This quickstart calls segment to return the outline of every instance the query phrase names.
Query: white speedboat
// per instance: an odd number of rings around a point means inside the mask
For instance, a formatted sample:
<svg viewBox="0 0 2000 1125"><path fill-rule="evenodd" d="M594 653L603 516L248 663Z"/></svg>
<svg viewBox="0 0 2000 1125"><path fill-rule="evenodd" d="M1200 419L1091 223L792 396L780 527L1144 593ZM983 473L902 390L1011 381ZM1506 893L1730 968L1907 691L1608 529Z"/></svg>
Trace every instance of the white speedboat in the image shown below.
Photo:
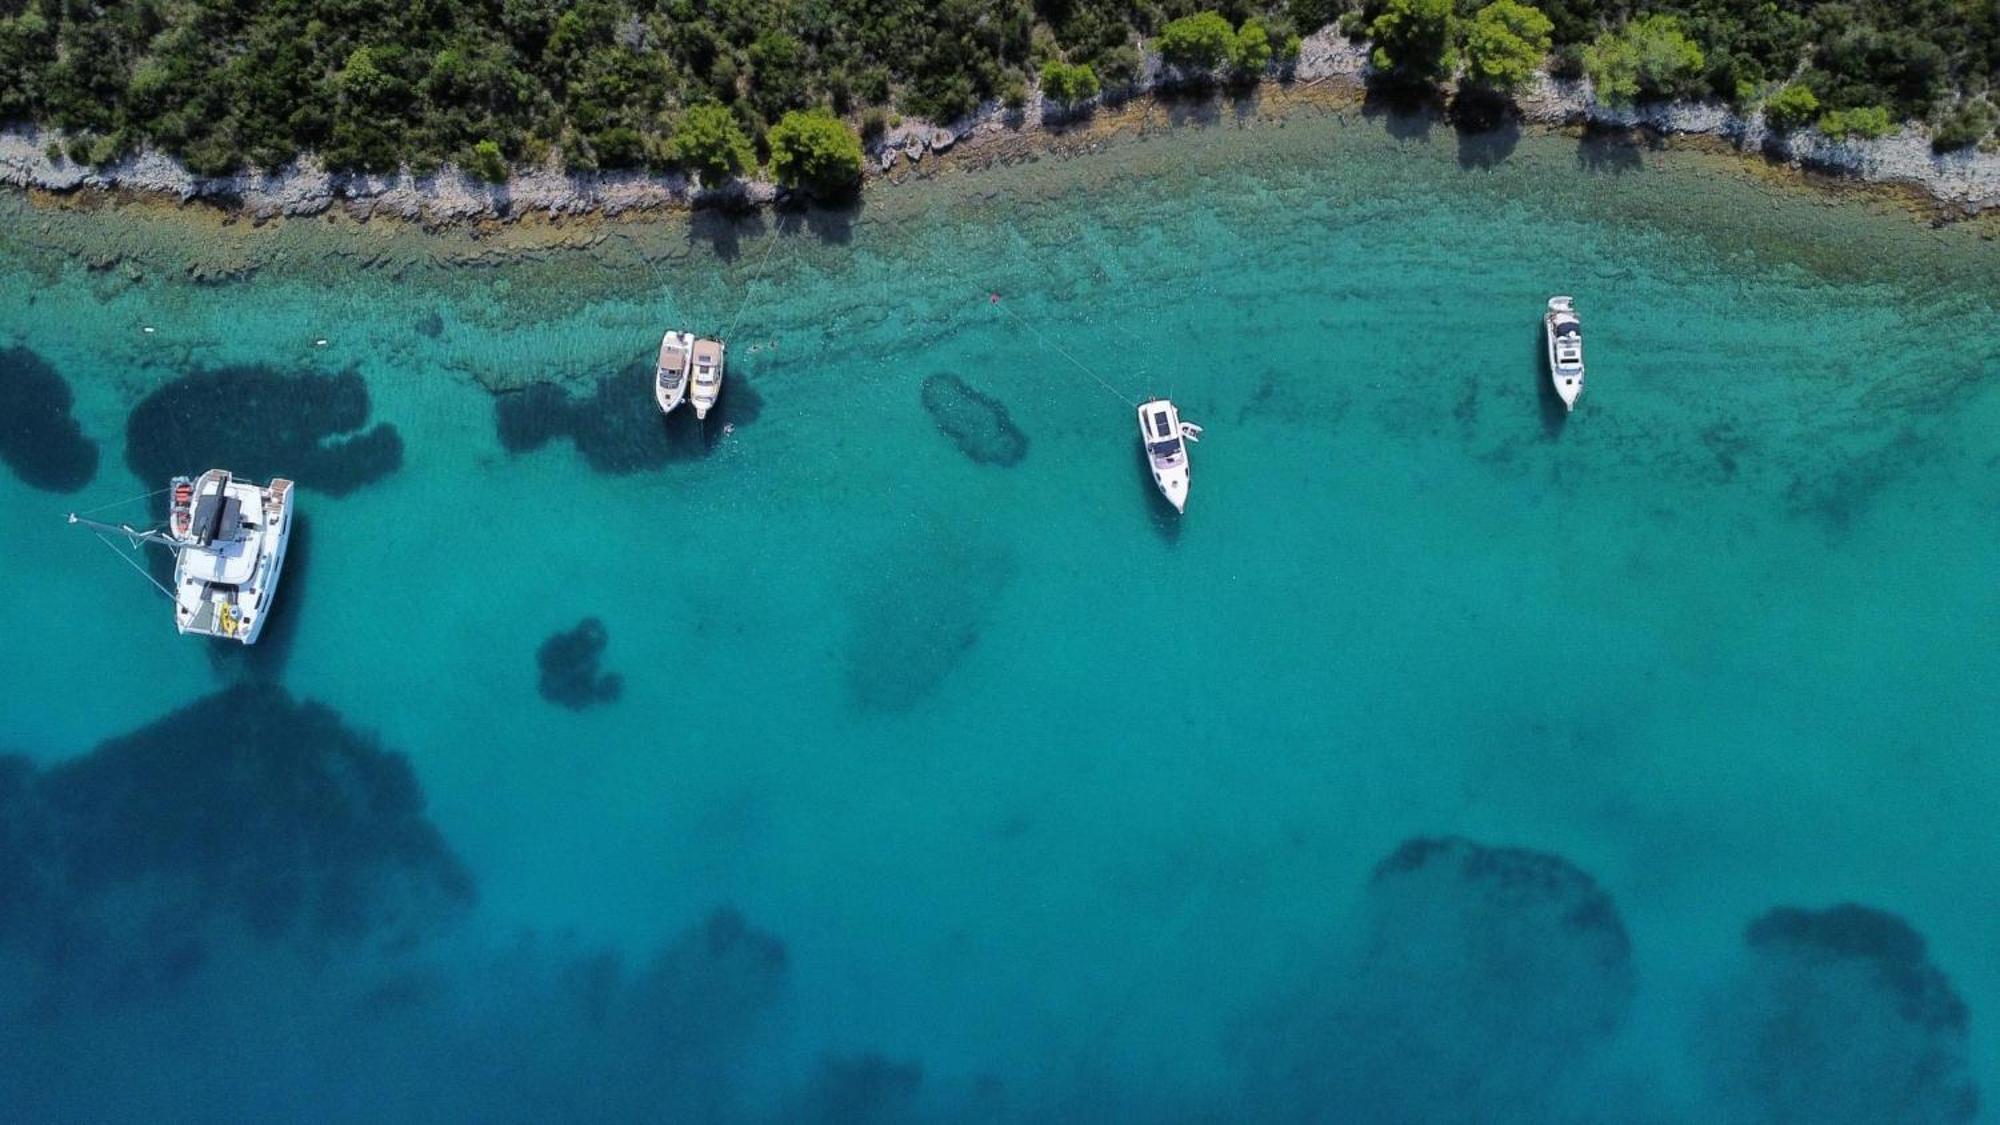
<svg viewBox="0 0 2000 1125"><path fill-rule="evenodd" d="M1190 473L1187 445L1200 437L1201 429L1193 424L1182 422L1173 402L1159 398L1138 406L1139 431L1150 470L1160 492L1178 512L1184 512L1190 484Z"/></svg>
<svg viewBox="0 0 2000 1125"><path fill-rule="evenodd" d="M669 331L664 334L659 351L655 384L656 400L662 413L671 413L687 396L694 344L693 334L683 331Z"/></svg>
<svg viewBox="0 0 2000 1125"><path fill-rule="evenodd" d="M254 644L263 629L276 593L290 535L293 482L278 477L266 485L235 479L229 472L215 468L203 474L186 492L185 519L180 510L186 478L176 478L171 486L173 497L167 528L146 530L98 522L70 514L69 522L164 547L175 552L174 586L169 592L175 603L175 620L178 631Z"/></svg>
<svg viewBox="0 0 2000 1125"><path fill-rule="evenodd" d="M688 398L694 408L698 419L704 419L719 399L725 372L725 349L722 342L705 338L695 340L692 347L692 377Z"/></svg>
<svg viewBox="0 0 2000 1125"><path fill-rule="evenodd" d="M1583 391L1585 374L1580 321L1573 308L1573 299L1568 296L1554 296L1549 299L1544 319L1550 374L1556 392L1568 412L1573 409L1576 401Z"/></svg>

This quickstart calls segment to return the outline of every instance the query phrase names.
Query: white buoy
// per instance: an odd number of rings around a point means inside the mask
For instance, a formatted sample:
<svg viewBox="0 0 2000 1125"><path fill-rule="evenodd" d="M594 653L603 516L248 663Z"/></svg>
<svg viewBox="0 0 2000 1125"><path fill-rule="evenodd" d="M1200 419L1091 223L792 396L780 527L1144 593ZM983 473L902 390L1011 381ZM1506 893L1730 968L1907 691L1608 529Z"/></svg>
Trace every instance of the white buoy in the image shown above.
<svg viewBox="0 0 2000 1125"><path fill-rule="evenodd" d="M142 332L145 334L154 334L157 330L151 325L142 327Z"/></svg>
<svg viewBox="0 0 2000 1125"><path fill-rule="evenodd" d="M324 347L328 345L328 340L324 338L315 339L315 347Z"/></svg>

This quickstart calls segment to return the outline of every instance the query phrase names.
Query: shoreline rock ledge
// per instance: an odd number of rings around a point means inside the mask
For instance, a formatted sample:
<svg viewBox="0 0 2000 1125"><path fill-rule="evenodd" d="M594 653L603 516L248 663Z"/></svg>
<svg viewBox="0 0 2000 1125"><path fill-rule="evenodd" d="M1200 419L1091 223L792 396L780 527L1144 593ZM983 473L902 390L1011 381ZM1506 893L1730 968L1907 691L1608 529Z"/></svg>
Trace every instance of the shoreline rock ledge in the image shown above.
<svg viewBox="0 0 2000 1125"><path fill-rule="evenodd" d="M432 225L507 218L538 212L553 216L690 208L748 209L782 202L785 193L772 182L750 179L706 190L683 175L642 172L567 173L554 156L542 166L516 169L508 182L486 183L451 165L427 175L332 172L310 154L281 169L201 178L164 153L149 149L97 169L48 156L61 148L59 135L30 127L0 130L0 185L67 193L92 188L221 203L256 219L318 215L342 203L359 218L384 215ZM1873 184L1906 184L1920 188L1941 204L1973 212L2000 205L2000 151L1933 152L1926 131L1906 125L1893 135L1873 140L1836 140L1809 128L1782 135L1766 127L1761 112L1740 113L1716 102L1678 102L1618 107L1597 101L1587 80L1563 81L1541 72L1515 100L1522 120L1545 127L1586 126L1718 137L1751 157ZM995 100L964 119L944 124L906 119L867 146L869 175L881 178L900 164L982 145L997 138L1042 133L1066 123L1084 123L1103 96L1060 108L1031 88L1024 103L1011 108ZM1286 79L1296 88L1365 88L1370 72L1366 45L1346 40L1330 27L1306 38ZM1167 94L1184 78L1149 56L1141 80L1112 94L1120 101Z"/></svg>

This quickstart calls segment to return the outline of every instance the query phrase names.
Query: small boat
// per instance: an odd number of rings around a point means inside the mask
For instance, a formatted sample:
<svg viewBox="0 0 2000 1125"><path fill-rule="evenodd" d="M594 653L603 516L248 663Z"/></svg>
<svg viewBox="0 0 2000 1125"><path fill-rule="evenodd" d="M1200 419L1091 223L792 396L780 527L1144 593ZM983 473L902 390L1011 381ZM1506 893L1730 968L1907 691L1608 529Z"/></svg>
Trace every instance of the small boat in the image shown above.
<svg viewBox="0 0 2000 1125"><path fill-rule="evenodd" d="M185 475L174 477L170 484L170 505L169 530L176 539L188 539L192 523L193 481Z"/></svg>
<svg viewBox="0 0 2000 1125"><path fill-rule="evenodd" d="M686 398L694 344L693 334L683 331L668 331L663 336L659 351L655 386L656 400L663 414L672 412Z"/></svg>
<svg viewBox="0 0 2000 1125"><path fill-rule="evenodd" d="M725 373L725 349L722 342L707 338L694 340L692 350L692 384L687 395L695 410L698 419L704 419L719 398Z"/></svg>
<svg viewBox="0 0 2000 1125"><path fill-rule="evenodd" d="M103 523L71 514L68 522L171 549L176 557L171 595L175 603L175 622L179 632L224 638L254 645L266 622L278 585L291 531L292 482L279 477L264 485L236 479L227 470L211 469L189 485L188 507L184 527L172 506L166 531ZM180 503L182 477L171 483L174 506Z"/></svg>
<svg viewBox="0 0 2000 1125"><path fill-rule="evenodd" d="M1161 493L1177 512L1184 512L1190 484L1190 474L1187 444L1198 440L1202 431L1199 426L1181 421L1177 409L1170 400L1156 399L1138 406L1139 428L1143 447L1154 479Z"/></svg>
<svg viewBox="0 0 2000 1125"><path fill-rule="evenodd" d="M1583 390L1585 373L1580 321L1573 308L1573 298L1569 296L1554 296L1549 299L1544 320L1551 379L1557 394L1567 411L1571 411Z"/></svg>

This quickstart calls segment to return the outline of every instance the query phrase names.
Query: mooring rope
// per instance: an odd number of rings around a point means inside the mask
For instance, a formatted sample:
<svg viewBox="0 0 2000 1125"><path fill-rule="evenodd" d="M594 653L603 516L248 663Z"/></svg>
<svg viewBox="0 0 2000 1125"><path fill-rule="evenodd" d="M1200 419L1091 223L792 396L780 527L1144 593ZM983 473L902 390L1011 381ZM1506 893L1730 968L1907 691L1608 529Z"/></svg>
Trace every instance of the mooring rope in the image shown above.
<svg viewBox="0 0 2000 1125"><path fill-rule="evenodd" d="M1059 354L1110 394L1131 407L1136 407L1139 401L1121 392L1060 344L1047 337L1027 321L1009 309L997 291L989 292L989 304L1003 312L1018 325L1032 335L1045 347Z"/></svg>
<svg viewBox="0 0 2000 1125"><path fill-rule="evenodd" d="M150 584L171 601L175 600L172 592L161 584L125 551L120 549L101 532L92 529L93 534L129 566L139 573Z"/></svg>
<svg viewBox="0 0 2000 1125"><path fill-rule="evenodd" d="M780 215L774 227L769 243L760 258L756 269L745 287L745 293L734 316L721 337L726 346L733 338L735 331L754 294L754 287L757 281L761 280L766 266L780 239L785 216Z"/></svg>
<svg viewBox="0 0 2000 1125"><path fill-rule="evenodd" d="M167 488L162 488L142 495L113 502L75 513L80 516L89 516L107 509L150 499L171 490Z"/></svg>

